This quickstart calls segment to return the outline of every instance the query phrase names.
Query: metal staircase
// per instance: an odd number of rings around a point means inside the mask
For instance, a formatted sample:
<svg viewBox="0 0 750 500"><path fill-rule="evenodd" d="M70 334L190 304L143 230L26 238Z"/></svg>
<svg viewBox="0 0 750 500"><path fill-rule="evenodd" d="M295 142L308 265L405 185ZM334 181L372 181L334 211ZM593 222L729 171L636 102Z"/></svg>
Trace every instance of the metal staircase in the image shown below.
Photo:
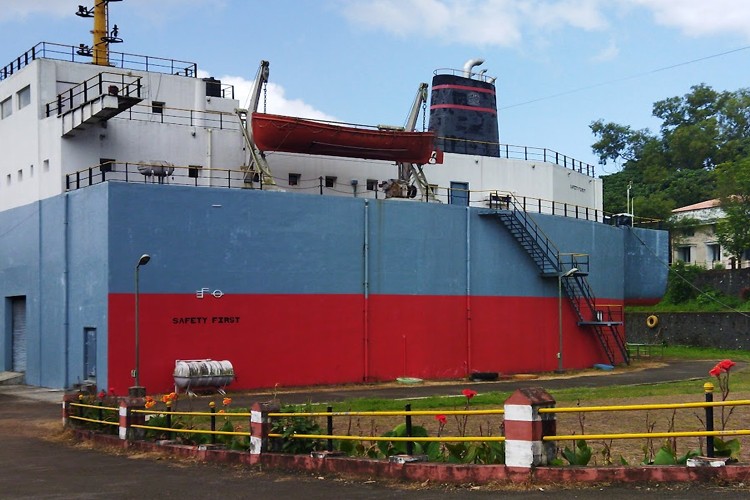
<svg viewBox="0 0 750 500"><path fill-rule="evenodd" d="M562 254L531 217L511 195L495 194L489 197L490 209L479 213L480 215L497 217L536 264L542 277L558 279L560 288L564 291L578 318L578 325L592 328L610 363L616 364L615 353L619 351L626 364L630 362L629 354L620 328L623 323L621 306L597 306L596 300L587 278L589 267L588 254Z"/></svg>

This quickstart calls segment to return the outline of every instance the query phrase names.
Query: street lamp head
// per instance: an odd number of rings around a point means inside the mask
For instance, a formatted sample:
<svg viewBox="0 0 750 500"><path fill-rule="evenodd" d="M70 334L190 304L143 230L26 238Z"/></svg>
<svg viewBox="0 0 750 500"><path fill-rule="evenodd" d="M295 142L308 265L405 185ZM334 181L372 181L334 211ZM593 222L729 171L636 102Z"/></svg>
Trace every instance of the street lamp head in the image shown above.
<svg viewBox="0 0 750 500"><path fill-rule="evenodd" d="M139 260L136 267L138 267L147 264L150 260L151 259L150 255L146 254L143 254L139 259Z"/></svg>
<svg viewBox="0 0 750 500"><path fill-rule="evenodd" d="M574 267L562 274L561 277L568 277L575 274L575 273L579 272L579 269Z"/></svg>

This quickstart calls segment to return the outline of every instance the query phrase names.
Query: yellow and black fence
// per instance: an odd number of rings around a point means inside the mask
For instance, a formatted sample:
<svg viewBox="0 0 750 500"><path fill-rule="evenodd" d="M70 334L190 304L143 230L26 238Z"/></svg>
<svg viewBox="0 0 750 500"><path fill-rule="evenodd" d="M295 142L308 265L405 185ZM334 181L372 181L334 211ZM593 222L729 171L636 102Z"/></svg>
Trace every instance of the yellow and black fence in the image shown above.
<svg viewBox="0 0 750 500"><path fill-rule="evenodd" d="M222 444L257 454L273 451L311 451L311 447L283 446L295 442L314 442L316 451L335 452L335 442L343 451L345 442L367 443L371 446L386 442L390 448L379 448L379 458L397 453L407 455L424 454L430 443L436 443L442 451L456 443L481 443L501 446L505 456L499 458L497 448L493 460L505 460L506 464L525 467L549 464L554 461L558 445L567 441L594 440L705 438L706 456L714 456L714 437L750 436L750 429L727 429L728 417L723 412L750 405L750 400L731 400L713 401L713 384L704 384L705 401L684 403L556 407L554 399L541 388L520 389L508 398L502 407L471 410L468 403L464 409L440 410L412 410L409 403L400 411L334 411L331 405L324 411L280 411L279 405L254 403L250 411L229 411L229 399L224 400L224 408L218 411L214 402L209 403L209 412L173 410L174 399L163 398L164 407L157 407L153 400L115 398L87 400L83 395L69 395L64 402L64 420L68 426L101 429L119 429L120 439L165 439L194 444ZM703 428L698 430L678 430L671 428L664 432L654 432L653 427L644 432L587 433L582 427L579 433L557 433L556 421L565 415L574 414L579 417L595 412L602 413L676 411L686 409L703 409L705 413L697 417ZM352 434L352 419L364 418L383 419L394 431ZM494 418L481 433L472 435L466 425L467 419L480 416ZM714 408L722 408L721 429L714 430ZM458 423L457 431L447 432L444 426L450 416ZM414 425L415 417L431 417L428 425ZM429 426L437 427L437 435L429 436L425 429ZM349 421L337 428L333 423L342 419ZM747 418L738 418L739 422L748 422ZM471 463L487 463L478 460Z"/></svg>

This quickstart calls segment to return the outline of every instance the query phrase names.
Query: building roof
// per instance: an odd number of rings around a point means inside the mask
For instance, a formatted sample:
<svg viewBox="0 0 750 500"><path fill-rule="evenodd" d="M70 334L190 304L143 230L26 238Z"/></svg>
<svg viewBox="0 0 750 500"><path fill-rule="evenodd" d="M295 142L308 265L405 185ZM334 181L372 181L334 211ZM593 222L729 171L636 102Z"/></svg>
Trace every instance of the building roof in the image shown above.
<svg viewBox="0 0 750 500"><path fill-rule="evenodd" d="M672 213L677 213L698 210L714 208L720 206L720 199L713 199L682 207L677 208L672 210Z"/></svg>

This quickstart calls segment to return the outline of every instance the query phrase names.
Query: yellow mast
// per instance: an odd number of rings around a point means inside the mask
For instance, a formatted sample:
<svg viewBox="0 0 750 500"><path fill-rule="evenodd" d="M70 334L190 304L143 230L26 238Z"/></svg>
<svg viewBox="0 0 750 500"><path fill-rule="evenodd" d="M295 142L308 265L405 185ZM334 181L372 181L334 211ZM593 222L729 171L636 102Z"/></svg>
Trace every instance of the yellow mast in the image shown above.
<svg viewBox="0 0 750 500"><path fill-rule="evenodd" d="M109 66L109 43L105 40L108 36L107 26L108 4L107 0L100 0L95 3L94 10L94 28L92 32L93 36L92 51L93 49L93 64L107 66Z"/></svg>

